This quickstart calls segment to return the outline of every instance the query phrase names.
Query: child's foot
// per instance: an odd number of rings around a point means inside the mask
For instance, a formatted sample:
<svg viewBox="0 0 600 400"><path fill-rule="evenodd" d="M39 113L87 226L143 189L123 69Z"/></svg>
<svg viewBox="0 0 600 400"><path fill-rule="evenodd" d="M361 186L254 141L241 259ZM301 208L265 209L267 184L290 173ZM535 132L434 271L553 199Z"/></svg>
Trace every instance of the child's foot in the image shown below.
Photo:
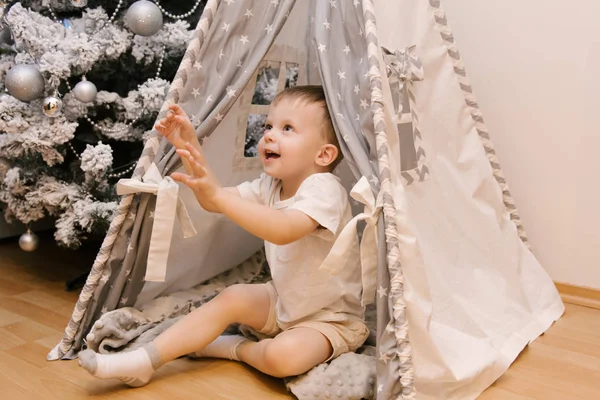
<svg viewBox="0 0 600 400"><path fill-rule="evenodd" d="M201 358L205 357L227 359L238 361L240 361L237 352L239 345L249 340L243 336L239 335L221 335L203 349L188 355L193 358Z"/></svg>
<svg viewBox="0 0 600 400"><path fill-rule="evenodd" d="M156 348L153 343L149 343L142 347L130 352L105 355L96 353L91 350L86 350L79 353L79 365L86 369L89 373L99 378L116 378L130 386L135 387L145 386L150 380L155 370L163 364Z"/></svg>

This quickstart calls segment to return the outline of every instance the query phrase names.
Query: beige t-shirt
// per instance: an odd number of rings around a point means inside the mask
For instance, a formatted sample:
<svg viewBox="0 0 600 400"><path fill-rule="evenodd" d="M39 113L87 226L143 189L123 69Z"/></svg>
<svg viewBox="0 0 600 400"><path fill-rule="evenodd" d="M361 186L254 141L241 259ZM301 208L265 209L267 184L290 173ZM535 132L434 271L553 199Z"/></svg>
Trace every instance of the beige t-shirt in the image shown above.
<svg viewBox="0 0 600 400"><path fill-rule="evenodd" d="M276 245L265 241L266 256L270 267L274 285L278 294L277 317L281 322L288 323L322 312L343 312L362 318L364 314L364 309L359 302L362 288L359 248L353 249L340 273L333 275L319 268L331 249L340 232L352 217L348 194L336 176L330 173L313 174L303 182L294 197L280 201L281 181L263 173L260 178L237 186L241 196L279 210L294 209L301 211L319 223L320 227L308 235L292 243L285 245Z"/></svg>

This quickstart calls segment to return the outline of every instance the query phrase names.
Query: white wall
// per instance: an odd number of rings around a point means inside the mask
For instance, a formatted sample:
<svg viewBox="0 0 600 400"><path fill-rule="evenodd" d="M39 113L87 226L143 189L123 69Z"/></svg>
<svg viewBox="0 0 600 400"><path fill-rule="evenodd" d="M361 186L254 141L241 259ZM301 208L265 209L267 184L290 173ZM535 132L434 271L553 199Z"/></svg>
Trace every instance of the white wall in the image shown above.
<svg viewBox="0 0 600 400"><path fill-rule="evenodd" d="M530 239L534 253L555 281L600 289L600 0L500 0L444 0L442 5L446 12L509 184Z"/></svg>

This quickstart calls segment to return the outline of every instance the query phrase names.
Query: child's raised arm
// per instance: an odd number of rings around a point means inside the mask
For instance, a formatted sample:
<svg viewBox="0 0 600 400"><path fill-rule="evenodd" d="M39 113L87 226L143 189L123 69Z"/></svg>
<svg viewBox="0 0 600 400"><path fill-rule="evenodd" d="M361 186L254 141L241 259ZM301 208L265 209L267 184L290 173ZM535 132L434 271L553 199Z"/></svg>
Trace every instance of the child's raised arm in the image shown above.
<svg viewBox="0 0 600 400"><path fill-rule="evenodd" d="M315 230L319 224L314 220L299 210L279 210L273 209L265 205L248 200L241 197L230 192L225 192L218 202L219 204L220 212L244 229L262 239L277 245L283 245L291 243L307 235Z"/></svg>
<svg viewBox="0 0 600 400"><path fill-rule="evenodd" d="M276 210L262 204L242 198L237 188L222 188L213 176L209 175L206 168L198 161L201 155L192 145L186 144L186 150L178 150L179 154L189 162L192 170L192 174L173 173L171 176L177 181L184 183L191 188L200 204L208 211L221 213L225 215L238 225L254 235L274 244L281 245L288 244L297 240L315 230L319 224L314 220L299 210Z"/></svg>

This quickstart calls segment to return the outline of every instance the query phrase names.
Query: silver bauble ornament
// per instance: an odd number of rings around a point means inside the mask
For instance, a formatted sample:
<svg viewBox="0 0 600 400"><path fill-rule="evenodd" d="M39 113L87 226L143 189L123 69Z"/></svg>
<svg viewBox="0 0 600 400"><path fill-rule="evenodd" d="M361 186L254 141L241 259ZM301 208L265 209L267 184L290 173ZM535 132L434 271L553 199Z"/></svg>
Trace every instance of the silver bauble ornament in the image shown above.
<svg viewBox="0 0 600 400"><path fill-rule="evenodd" d="M97 93L97 88L92 82L88 81L85 78L77 84L73 89L73 93L76 99L83 103L87 103L92 102L95 100Z"/></svg>
<svg viewBox="0 0 600 400"><path fill-rule="evenodd" d="M24 102L28 102L39 98L43 95L45 82L43 77L39 70L33 65L15 65L7 72L5 80L5 85L10 95Z"/></svg>
<svg viewBox="0 0 600 400"><path fill-rule="evenodd" d="M163 22L163 16L161 10L152 2L145 0L141 0L132 4L129 8L125 16L125 20L126 24L133 33L142 36L151 36L158 32L162 28Z"/></svg>
<svg viewBox="0 0 600 400"><path fill-rule="evenodd" d="M26 233L22 234L19 240L19 245L22 250L27 251L29 252L34 251L38 248L39 242L38 236L34 233L29 230Z"/></svg>
<svg viewBox="0 0 600 400"><path fill-rule="evenodd" d="M61 99L53 96L49 96L43 99L42 108L44 114L49 117L55 117L60 116L63 104Z"/></svg>
<svg viewBox="0 0 600 400"><path fill-rule="evenodd" d="M73 6L81 8L86 6L88 2L87 0L71 0L71 3Z"/></svg>

